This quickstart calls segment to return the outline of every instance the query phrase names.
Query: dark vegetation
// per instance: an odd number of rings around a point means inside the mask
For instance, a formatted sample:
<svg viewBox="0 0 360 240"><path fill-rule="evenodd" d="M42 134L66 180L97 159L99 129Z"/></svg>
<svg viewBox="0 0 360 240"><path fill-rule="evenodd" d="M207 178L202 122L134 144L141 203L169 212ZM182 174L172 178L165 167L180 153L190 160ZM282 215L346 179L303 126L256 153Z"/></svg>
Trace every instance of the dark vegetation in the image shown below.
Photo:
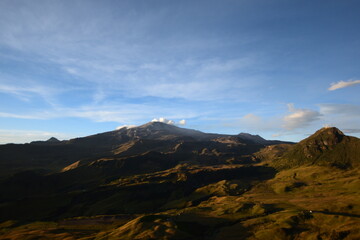
<svg viewBox="0 0 360 240"><path fill-rule="evenodd" d="M208 134L193 130L180 128L162 123L149 123L139 127L114 131L66 141L59 141L53 138L43 142L39 141L21 145L11 144L0 146L0 239L187 239L360 239L360 189L359 166L360 160L360 139L346 136L336 128L324 128L297 144L275 141L268 141L256 135L245 134L231 135Z"/></svg>

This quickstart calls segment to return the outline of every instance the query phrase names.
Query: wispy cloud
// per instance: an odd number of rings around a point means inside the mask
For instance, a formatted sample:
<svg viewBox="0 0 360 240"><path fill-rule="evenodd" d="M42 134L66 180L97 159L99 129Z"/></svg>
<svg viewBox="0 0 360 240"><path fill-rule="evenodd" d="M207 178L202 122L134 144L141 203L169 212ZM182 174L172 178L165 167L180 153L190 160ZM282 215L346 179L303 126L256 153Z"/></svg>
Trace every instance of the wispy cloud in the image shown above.
<svg viewBox="0 0 360 240"><path fill-rule="evenodd" d="M311 123L315 121L319 120L322 115L318 112L313 110L307 109L299 109L295 108L294 104L289 103L291 104L288 104L288 111L292 113L286 115L283 119L284 122L283 127L288 130L291 130L308 126Z"/></svg>
<svg viewBox="0 0 360 240"><path fill-rule="evenodd" d="M0 117L4 118L8 118L25 119L36 119L40 120L49 119L48 116L44 116L44 114L43 113L37 114L39 113L23 114L16 114L12 113L0 112Z"/></svg>
<svg viewBox="0 0 360 240"><path fill-rule="evenodd" d="M24 101L29 101L31 97L35 96L39 96L41 97L48 102L52 102L53 96L59 91L48 87L38 85L32 86L19 86L3 84L0 83L0 92L7 94L13 95Z"/></svg>
<svg viewBox="0 0 360 240"><path fill-rule="evenodd" d="M328 115L332 114L337 115L342 115L347 116L350 118L356 116L360 117L360 107L359 105L347 104L319 104L320 110L321 113L325 115L325 114Z"/></svg>
<svg viewBox="0 0 360 240"><path fill-rule="evenodd" d="M238 124L241 127L249 130L252 131L258 132L263 131L272 131L280 128L279 123L278 125L279 121L276 117L266 118L266 119L258 115L252 114L254 113L250 113L248 114L243 116L240 120Z"/></svg>
<svg viewBox="0 0 360 240"><path fill-rule="evenodd" d="M346 133L352 134L353 133L360 133L360 128L356 128L358 129L343 129L343 132Z"/></svg>
<svg viewBox="0 0 360 240"><path fill-rule="evenodd" d="M358 84L360 84L360 80L349 80L347 81L340 81L336 83L332 83L330 87L328 89L329 91L333 91L339 89L348 87Z"/></svg>
<svg viewBox="0 0 360 240"><path fill-rule="evenodd" d="M193 118L199 116L199 112L193 110L163 106L159 106L148 104L115 104L113 105L91 105L76 107L57 107L47 110L33 111L29 111L22 114L7 112L0 112L0 117L6 118L27 119L47 120L52 119L56 119L70 117L88 119L94 122L116 122L124 124L143 123L152 119L156 116L166 114L173 119L181 119L177 122L163 118L156 118L157 121L182 125L186 124L186 121L182 118Z"/></svg>
<svg viewBox="0 0 360 240"><path fill-rule="evenodd" d="M190 82L179 83L173 82L157 83L145 85L142 86L142 90L139 94L145 96L149 96L165 98L180 98L188 100L214 100L225 97L222 94L224 87L223 83L219 82L211 81L206 82L200 81ZM139 91L138 90L132 89L129 92Z"/></svg>
<svg viewBox="0 0 360 240"><path fill-rule="evenodd" d="M262 116L251 113L243 116L236 124L241 127L250 130L258 132L271 131L278 132L272 136L281 136L290 134L294 134L296 129L308 126L313 122L320 119L322 115L318 112L313 110L307 109L299 109L295 108L294 104L287 104L289 114L284 116L280 113L276 113L275 115L269 116L265 118Z"/></svg>
<svg viewBox="0 0 360 240"><path fill-rule="evenodd" d="M59 139L60 140L64 140L76 137L70 134L66 134L62 133L45 131L23 130L13 129L0 129L0 144L13 143L27 143L32 141L43 140L41 141L47 140L51 137L55 137Z"/></svg>
<svg viewBox="0 0 360 240"><path fill-rule="evenodd" d="M4 7L11 10L2 12L0 19L0 44L28 56L28 62L33 62L33 56L43 60L46 64L59 71L70 85L74 81L88 84L89 91L96 89L92 98L96 103L113 97L109 93L134 98L140 97L179 98L189 100L207 100L240 99L239 91L255 84L254 78L242 74L257 65L257 59L244 52L241 57L231 57L219 55L215 58L211 55L196 55L195 59L184 53L209 49L217 49L224 44L221 37L204 38L195 34L191 38L173 32L167 36L159 38L158 26L171 27L164 21L174 9L170 6L150 9L144 12L128 12L125 3L116 4L118 15L111 14L113 5L99 4L95 1L91 1L83 5L81 11L67 2L61 4L54 2L44 2L41 10L34 4L21 4L9 3ZM47 86L47 80L43 79L37 83ZM241 97L246 98L247 91L242 91ZM96 8L97 18L92 17ZM110 27L116 21L116 27ZM237 39L237 44L243 39ZM84 20L78 22L79 17ZM154 49L158 52L154 56Z"/></svg>
<svg viewBox="0 0 360 240"><path fill-rule="evenodd" d="M213 125L214 132L220 129L242 130L244 125L249 131L264 132L278 131L291 132L302 126L314 126L319 113L310 109L293 109L285 114L280 102L287 102L291 99L297 99L304 104L323 102L317 88L298 72L311 66L312 79L325 79L319 64L329 59L350 59L338 63L337 74L344 76L350 74L347 69L356 68L355 55L333 57L334 51L321 50L326 54L312 57L313 51L306 46L293 49L294 42L274 33L294 32L291 27L283 24L273 24L273 29L263 28L264 23L273 18L273 10L263 14L257 3L241 4L236 3L220 4L210 0L205 9L202 3L157 3L130 1L108 1L102 2L94 0L81 1L36 1L9 0L0 2L0 56L2 65L0 76L0 100L9 102L0 107L0 118L41 119L79 118L97 122L119 122L115 125L140 124L163 115L177 122L183 118L202 127ZM337 82L328 87L330 91L359 84L360 79ZM317 43L323 31L314 31L309 41ZM356 102L356 98L346 99L334 95L333 102ZM304 30L314 20L301 15ZM284 19L290 19L286 11L278 11ZM350 34L345 34L348 40L355 37ZM331 75L336 71L330 68L327 74ZM295 36L301 44L303 36ZM316 82L322 86L328 86L322 81ZM326 44L319 47L338 47ZM342 115L337 114L338 118L349 119ZM265 101L267 105L265 112L262 108ZM199 17L198 11L205 13ZM296 59L297 65L291 65ZM350 50L355 45L348 45ZM229 127L222 127L225 122ZM305 88L310 84L311 90ZM354 130L358 127L351 125Z"/></svg>
<svg viewBox="0 0 360 240"><path fill-rule="evenodd" d="M319 104L320 109L320 113L324 116L324 120L328 122L333 126L343 129L348 129L343 131L349 133L357 133L356 129L360 128L359 127L360 117L360 107L359 105L347 104Z"/></svg>
<svg viewBox="0 0 360 240"><path fill-rule="evenodd" d="M246 57L242 58L232 59L227 60L221 59L209 59L201 64L201 68L199 69L198 76L209 76L212 74L222 74L234 71L237 71L253 65L255 61L255 59L250 57Z"/></svg>

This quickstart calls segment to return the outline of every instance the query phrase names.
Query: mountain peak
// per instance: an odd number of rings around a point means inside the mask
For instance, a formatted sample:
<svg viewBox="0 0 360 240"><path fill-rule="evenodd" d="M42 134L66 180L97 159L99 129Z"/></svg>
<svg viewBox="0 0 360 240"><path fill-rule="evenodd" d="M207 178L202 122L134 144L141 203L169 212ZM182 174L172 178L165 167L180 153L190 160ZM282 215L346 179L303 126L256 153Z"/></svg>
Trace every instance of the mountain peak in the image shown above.
<svg viewBox="0 0 360 240"><path fill-rule="evenodd" d="M48 140L44 141L33 141L29 143L32 144L43 144L41 145L46 144L44 145L49 144L56 144L61 142L61 141L54 137L49 138Z"/></svg>
<svg viewBox="0 0 360 240"><path fill-rule="evenodd" d="M320 129L314 134L319 133L334 134L340 135L344 135L344 133L337 128L335 127L324 127Z"/></svg>
<svg viewBox="0 0 360 240"><path fill-rule="evenodd" d="M312 142L316 142L317 145L328 146L336 145L337 143L341 142L344 137L345 136L343 132L341 132L338 128L334 127L326 127L322 128L316 132L308 138L302 141L304 141L308 142L308 141Z"/></svg>
<svg viewBox="0 0 360 240"><path fill-rule="evenodd" d="M55 142L53 143L57 142L60 142L57 138L53 137L52 137L47 140L45 141L48 142Z"/></svg>
<svg viewBox="0 0 360 240"><path fill-rule="evenodd" d="M157 121L152 121L137 127L125 130L128 136L132 136L137 138L150 139L167 140L179 138L190 137L194 139L200 139L209 138L209 135L205 133L196 130L183 128L176 126L175 125Z"/></svg>
<svg viewBox="0 0 360 240"><path fill-rule="evenodd" d="M162 128L167 127L171 127L178 128L178 127L172 124L165 123L163 122L156 121L153 121L149 122L138 127L141 128L149 128L160 127Z"/></svg>
<svg viewBox="0 0 360 240"><path fill-rule="evenodd" d="M327 151L335 149L337 145L341 143L346 137L340 130L335 127L324 127L315 132L314 134L307 138L301 141L298 145L301 150L305 156L309 159L313 159L320 156L323 153Z"/></svg>
<svg viewBox="0 0 360 240"><path fill-rule="evenodd" d="M267 140L266 140L260 136L259 135L255 135L247 133L245 133L241 132L243 133L238 134L238 136L245 139L250 140L257 143L262 144L266 144L267 142Z"/></svg>

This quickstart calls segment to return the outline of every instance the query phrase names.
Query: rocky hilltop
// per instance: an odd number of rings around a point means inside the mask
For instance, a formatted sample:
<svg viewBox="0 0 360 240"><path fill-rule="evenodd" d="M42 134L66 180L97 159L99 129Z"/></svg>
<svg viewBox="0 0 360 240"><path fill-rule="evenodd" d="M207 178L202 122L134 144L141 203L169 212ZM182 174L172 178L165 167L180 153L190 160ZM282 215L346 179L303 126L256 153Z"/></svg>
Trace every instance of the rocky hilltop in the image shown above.
<svg viewBox="0 0 360 240"><path fill-rule="evenodd" d="M359 144L359 139L354 137L346 136L338 129L334 127L329 128L322 128L309 137L301 141L287 150L274 161L272 165L282 168L287 168L309 164L313 165L334 166L341 168L347 168L356 167L360 165Z"/></svg>

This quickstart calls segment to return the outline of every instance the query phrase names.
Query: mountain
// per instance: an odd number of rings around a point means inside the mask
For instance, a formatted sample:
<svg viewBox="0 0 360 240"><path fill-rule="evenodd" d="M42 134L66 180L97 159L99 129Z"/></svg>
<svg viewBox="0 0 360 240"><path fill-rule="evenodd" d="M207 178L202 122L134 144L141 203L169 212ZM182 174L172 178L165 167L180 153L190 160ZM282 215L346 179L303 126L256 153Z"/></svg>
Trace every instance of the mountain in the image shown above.
<svg viewBox="0 0 360 240"><path fill-rule="evenodd" d="M272 144L272 142L264 139L257 135L242 133L238 135L229 135L223 134L205 133L197 130L182 128L173 125L160 122L150 122L140 126L128 128L125 127L117 130L98 134L86 137L73 139L69 140L69 143L74 144L92 144L96 145L101 144L120 144L130 140L135 140L139 139L152 140L181 141L181 140L190 141L210 141L219 138L235 138L239 141L244 141L266 145Z"/></svg>
<svg viewBox="0 0 360 240"><path fill-rule="evenodd" d="M33 141L29 144L56 144L61 142L57 139L58 138L52 137L47 140L45 141Z"/></svg>
<svg viewBox="0 0 360 240"><path fill-rule="evenodd" d="M340 130L334 127L327 127L319 130L315 133L307 138L292 146L289 150L284 152L280 157L273 162L273 165L282 168L287 168L304 165L316 165L333 166L341 168L350 168L360 166L360 140L357 138L349 136L345 136Z"/></svg>
<svg viewBox="0 0 360 240"><path fill-rule="evenodd" d="M205 133L195 130L182 128L172 125L160 122L150 122L148 123L137 127L127 128L126 127L116 130L112 131L81 138L72 139L67 143L73 144L77 144L106 145L113 145L120 144L126 142L130 140L142 139L151 140L167 140L171 141L180 140L208 140L218 135Z"/></svg>
<svg viewBox="0 0 360 240"><path fill-rule="evenodd" d="M360 190L360 170L359 166L360 139L347 136L335 128L324 128L298 143L265 140L261 136L244 133L236 135L211 134L157 122L151 122L138 127L121 129L66 141L51 140L26 144L9 144L0 146L0 239L186 239L360 239Z"/></svg>
<svg viewBox="0 0 360 240"><path fill-rule="evenodd" d="M293 142L286 141L272 140L267 140L258 135L254 135L247 133L241 133L237 135L238 138L247 141L251 141L255 143L266 145L284 144L293 144Z"/></svg>
<svg viewBox="0 0 360 240"><path fill-rule="evenodd" d="M243 139L249 140L262 144L266 144L267 142L268 141L258 135L254 135L247 133L241 133L237 135L239 136L239 137Z"/></svg>
<svg viewBox="0 0 360 240"><path fill-rule="evenodd" d="M265 140L255 141L251 138L228 135L214 134L205 133L195 130L182 128L172 125L159 122L151 122L134 128L122 128L118 130L111 131L80 138L76 138L65 141L59 141L55 138L51 138L46 141L35 141L28 144L12 144L0 145L0 177L4 175L8 176L17 172L31 170L37 170L43 172L57 172L79 161L78 167L84 164L89 164L93 161L103 158L109 158L117 160L124 157L139 155L152 151L166 153L176 152L177 158L184 158L180 161L192 160L205 161L207 157L209 162L213 161L216 152L222 152L222 162L232 158L235 161L248 158L249 155L266 145L274 144L274 142ZM219 139L226 140L225 142Z"/></svg>
<svg viewBox="0 0 360 240"><path fill-rule="evenodd" d="M142 125L138 127L131 128L126 130L127 135L142 139L165 140L170 140L184 138L191 138L194 140L208 140L218 135L216 134L212 134L204 133L200 131L189 129L181 128L173 125L160 122L149 122L149 123Z"/></svg>

